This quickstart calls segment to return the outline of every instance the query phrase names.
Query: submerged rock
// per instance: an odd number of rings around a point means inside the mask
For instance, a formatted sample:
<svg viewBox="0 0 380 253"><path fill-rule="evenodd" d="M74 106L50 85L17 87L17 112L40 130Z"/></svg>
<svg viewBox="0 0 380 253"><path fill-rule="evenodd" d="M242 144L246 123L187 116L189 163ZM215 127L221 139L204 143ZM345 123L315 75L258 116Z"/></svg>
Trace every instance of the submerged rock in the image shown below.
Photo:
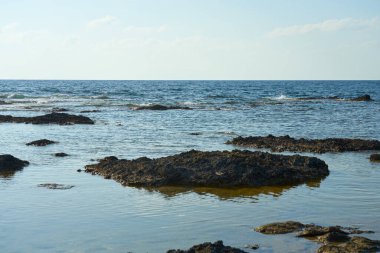
<svg viewBox="0 0 380 253"><path fill-rule="evenodd" d="M33 141L26 144L26 145L31 146L29 145L36 146L46 146L48 145L57 143L57 142L46 139L42 139L34 141Z"/></svg>
<svg viewBox="0 0 380 253"><path fill-rule="evenodd" d="M61 125L84 124L94 124L94 121L87 117L79 115L74 115L63 113L50 113L52 114L40 115L42 116L28 117L15 117L8 115L0 115L0 123L25 123L30 124L57 124Z"/></svg>
<svg viewBox="0 0 380 253"><path fill-rule="evenodd" d="M313 139L296 139L289 136L277 136L269 135L265 137L258 136L242 137L237 137L225 143L240 146L256 148L268 148L275 152L291 151L300 152L312 152L316 153L335 152L357 151L370 150L380 150L380 141L374 140L353 139L341 138Z"/></svg>
<svg viewBox="0 0 380 253"><path fill-rule="evenodd" d="M189 107L175 106L167 106L158 104L154 104L152 105L140 106L133 108L136 110L191 110L193 109Z"/></svg>
<svg viewBox="0 0 380 253"><path fill-rule="evenodd" d="M375 162L380 162L380 154L372 154L370 157L370 161Z"/></svg>
<svg viewBox="0 0 380 253"><path fill-rule="evenodd" d="M38 187L43 187L48 189L61 190L66 190L70 189L74 187L73 185L68 185L52 183L46 183L42 184L39 184Z"/></svg>
<svg viewBox="0 0 380 253"><path fill-rule="evenodd" d="M70 156L68 154L61 152L53 154L57 157L63 157Z"/></svg>
<svg viewBox="0 0 380 253"><path fill-rule="evenodd" d="M246 253L246 252L237 248L235 248L228 246L224 246L222 241L216 241L215 243L207 242L202 244L196 245L187 250L178 250L180 249L174 250L168 250L167 253Z"/></svg>
<svg viewBox="0 0 380 253"><path fill-rule="evenodd" d="M15 171L23 169L25 166L29 165L29 162L27 161L21 160L11 155L7 154L5 155L0 155L0 172Z"/></svg>
<svg viewBox="0 0 380 253"><path fill-rule="evenodd" d="M102 112L99 110L82 110L84 111L80 111L80 113L93 113Z"/></svg>
<svg viewBox="0 0 380 253"><path fill-rule="evenodd" d="M66 112L70 110L63 108L62 108L54 108L53 107L52 112Z"/></svg>
<svg viewBox="0 0 380 253"><path fill-rule="evenodd" d="M276 155L264 152L255 152L235 150L233 151L218 151L206 152L191 150L193 151L186 152L172 156L155 159L151 159L144 157L134 160L120 160L115 157L106 157L96 164L86 166L86 172L103 176L106 178L110 178L124 185L135 186L153 187L166 186L198 186L221 187L229 187L246 186L250 187L276 185L283 185L303 183L310 180L314 180L324 178L329 174L328 167L325 162L317 158L296 155L290 156L280 155Z"/></svg>

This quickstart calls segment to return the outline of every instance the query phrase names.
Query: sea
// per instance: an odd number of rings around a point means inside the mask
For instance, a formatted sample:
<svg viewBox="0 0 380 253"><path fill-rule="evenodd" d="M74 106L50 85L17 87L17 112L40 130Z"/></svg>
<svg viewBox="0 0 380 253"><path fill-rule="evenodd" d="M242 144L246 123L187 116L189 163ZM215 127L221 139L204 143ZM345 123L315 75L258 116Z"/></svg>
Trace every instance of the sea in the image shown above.
<svg viewBox="0 0 380 253"><path fill-rule="evenodd" d="M168 187L158 188L143 188L125 187L112 180L77 171L105 156L132 159L141 157L158 158L195 149L201 151L247 149L224 144L236 136L288 135L298 138L327 138L332 137L374 139L380 140L380 81L160 81L0 80L0 115L35 116L51 113L54 108L65 108L69 114L84 115L94 120L95 125L43 125L0 123L0 154L10 154L31 164L17 173L0 175L0 251L6 253L82 252L145 253L165 252L170 249L187 249L196 244L221 240L227 245L243 249L248 252L315 252L319 244L290 234L269 236L257 233L253 228L270 222L291 220L322 225L352 226L376 232L365 237L380 240L380 164L369 162L371 151L320 154L302 153L302 155L317 156L329 165L330 175L323 180L299 185L233 189ZM136 110L136 107L154 104L189 107L193 110ZM25 143L43 138L59 142L45 147L26 146ZM55 183L75 186L67 190L52 190L37 186L45 183ZM373 102L354 102L349 99L369 94ZM250 244L259 244L260 248L254 251L244 247ZM56 152L66 152L68 157L54 157ZM334 96L338 99L325 99Z"/></svg>

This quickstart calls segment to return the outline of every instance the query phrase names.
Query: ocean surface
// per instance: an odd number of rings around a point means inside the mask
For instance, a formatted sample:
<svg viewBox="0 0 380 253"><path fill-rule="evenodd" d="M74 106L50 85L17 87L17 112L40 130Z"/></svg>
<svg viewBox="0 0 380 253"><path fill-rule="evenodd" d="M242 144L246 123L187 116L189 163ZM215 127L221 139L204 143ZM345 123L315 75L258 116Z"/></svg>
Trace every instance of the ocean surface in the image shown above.
<svg viewBox="0 0 380 253"><path fill-rule="evenodd" d="M31 116L49 113L55 108L66 108L68 113L85 115L96 121L95 125L60 125L0 124L0 154L11 154L21 159L30 161L30 165L12 175L0 175L0 250L5 253L32 252L72 252L155 253L174 248L187 249L193 245L208 241L224 240L224 244L244 249L245 244L260 244L260 250L246 252L315 252L319 244L291 235L268 236L257 233L252 228L269 222L289 220L327 225L357 226L377 233L364 236L380 240L380 164L371 163L368 158L371 152L313 154L303 153L321 158L329 165L330 175L322 181L295 186L243 189L171 188L150 189L125 187L111 180L77 171L103 157L113 155L122 158L131 159L145 156L153 158L171 155L190 150L231 150L237 148L223 143L237 136L262 135L289 135L293 137L318 138L336 137L380 139L380 81L42 81L0 80L0 115ZM133 110L138 106L151 104L189 106L194 110L171 110L163 111ZM75 185L71 190L52 190L36 186L42 183L55 183ZM25 146L25 143L43 138L54 140L60 143L42 147ZM369 93L374 102L353 102L348 99ZM52 155L57 152L64 152L71 155L60 159ZM336 96L342 99L299 99L309 97L320 98ZM99 110L91 113L79 113L85 110Z"/></svg>

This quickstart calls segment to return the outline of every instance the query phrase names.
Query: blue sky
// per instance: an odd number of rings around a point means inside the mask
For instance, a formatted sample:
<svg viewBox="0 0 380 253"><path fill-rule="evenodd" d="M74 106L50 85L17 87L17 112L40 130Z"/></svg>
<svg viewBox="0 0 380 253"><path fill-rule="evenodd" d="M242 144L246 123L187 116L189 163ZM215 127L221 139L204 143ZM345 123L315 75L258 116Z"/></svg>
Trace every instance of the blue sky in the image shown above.
<svg viewBox="0 0 380 253"><path fill-rule="evenodd" d="M252 80L265 79L380 79L380 1L376 0L193 0L113 0L95 1L81 0L0 0L0 79L248 79Z"/></svg>

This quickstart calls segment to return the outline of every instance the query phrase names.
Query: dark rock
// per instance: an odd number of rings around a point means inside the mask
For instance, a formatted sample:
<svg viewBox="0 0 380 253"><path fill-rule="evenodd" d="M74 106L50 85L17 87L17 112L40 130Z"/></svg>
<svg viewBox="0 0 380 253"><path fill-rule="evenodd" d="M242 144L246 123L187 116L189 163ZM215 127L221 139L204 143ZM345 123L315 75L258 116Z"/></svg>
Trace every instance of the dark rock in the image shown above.
<svg viewBox="0 0 380 253"><path fill-rule="evenodd" d="M70 189L74 187L73 185L68 185L52 183L47 183L43 184L39 184L38 187L43 187L48 189L61 190L65 190Z"/></svg>
<svg viewBox="0 0 380 253"><path fill-rule="evenodd" d="M301 237L314 237L324 235L330 233L336 233L345 234L347 235L348 233L342 230L341 229L339 226L331 226L327 227L319 226L311 224L307 224L309 225L305 225L305 229L296 236Z"/></svg>
<svg viewBox="0 0 380 253"><path fill-rule="evenodd" d="M80 111L80 113L93 113L102 112L99 110L82 110L84 111Z"/></svg>
<svg viewBox="0 0 380 253"><path fill-rule="evenodd" d="M369 96L371 95L362 95L364 96L355 97L357 98L350 99L350 101L373 101L371 97Z"/></svg>
<svg viewBox="0 0 380 253"><path fill-rule="evenodd" d="M27 143L26 145L31 146L29 145L36 146L46 146L48 145L57 143L57 142L46 139L40 139L42 140L38 140Z"/></svg>
<svg viewBox="0 0 380 253"><path fill-rule="evenodd" d="M258 136L242 137L237 137L225 143L240 146L256 148L266 148L270 149L274 152L292 151L297 152L312 152L316 153L335 152L355 151L372 150L380 150L380 141L374 140L352 139L339 138L317 139L296 139L289 136L277 136L269 135L265 137Z"/></svg>
<svg viewBox="0 0 380 253"><path fill-rule="evenodd" d="M203 134L199 132L198 132L193 132L191 133L188 134L191 135L198 136Z"/></svg>
<svg viewBox="0 0 380 253"><path fill-rule="evenodd" d="M189 107L175 106L168 106L156 104L152 104L154 105L140 106L133 108L136 110L191 110L193 109Z"/></svg>
<svg viewBox="0 0 380 253"><path fill-rule="evenodd" d="M0 172L13 171L21 170L22 169L26 166L30 164L29 163L28 161L21 160L11 155L5 154L7 155L0 155Z"/></svg>
<svg viewBox="0 0 380 253"><path fill-rule="evenodd" d="M167 253L246 253L246 252L239 249L228 246L224 246L222 241L218 241L214 243L207 242L202 244L196 245L187 250L168 250Z"/></svg>
<svg viewBox="0 0 380 253"><path fill-rule="evenodd" d="M370 157L370 161L375 162L380 162L380 154L372 154Z"/></svg>
<svg viewBox="0 0 380 253"><path fill-rule="evenodd" d="M94 124L94 121L87 117L79 115L72 115L64 113L50 113L52 114L40 115L42 116L28 117L15 117L8 115L0 115L0 123L11 123L44 124L57 124L61 125L84 124Z"/></svg>
<svg viewBox="0 0 380 253"><path fill-rule="evenodd" d="M350 240L351 238L346 234L348 233L334 232L329 232L327 233L317 237L318 241L325 244L329 243L340 242L345 242Z"/></svg>
<svg viewBox="0 0 380 253"><path fill-rule="evenodd" d="M305 226L305 225L299 222L293 221L287 221L285 222L277 222L268 224L255 228L255 231L258 232L265 234L283 234L290 233L298 231L301 231Z"/></svg>
<svg viewBox="0 0 380 253"><path fill-rule="evenodd" d="M328 243L320 247L317 251L317 253L365 253L378 252L380 249L380 241L375 240L371 240L367 238L363 237L361 237L355 236L357 237L352 237L348 242L340 243Z"/></svg>
<svg viewBox="0 0 380 253"><path fill-rule="evenodd" d="M82 172L82 170L80 169L78 169L77 172Z"/></svg>
<svg viewBox="0 0 380 253"><path fill-rule="evenodd" d="M68 156L68 154L61 152L59 153L58 153L53 154L57 157L64 157Z"/></svg>
<svg viewBox="0 0 380 253"><path fill-rule="evenodd" d="M238 151L240 150L228 151L221 151L205 152L193 150L176 155L155 159L151 159L144 157L134 160L119 160L115 157L108 157L101 160L98 164L86 165L86 172L107 177L119 182L124 185L135 186L153 187L164 186L198 186L221 187L246 186L250 187L274 185L282 185L303 183L310 180L315 180L323 178L329 174L328 167L325 162L317 158L296 155L290 156L278 155L262 152Z"/></svg>

